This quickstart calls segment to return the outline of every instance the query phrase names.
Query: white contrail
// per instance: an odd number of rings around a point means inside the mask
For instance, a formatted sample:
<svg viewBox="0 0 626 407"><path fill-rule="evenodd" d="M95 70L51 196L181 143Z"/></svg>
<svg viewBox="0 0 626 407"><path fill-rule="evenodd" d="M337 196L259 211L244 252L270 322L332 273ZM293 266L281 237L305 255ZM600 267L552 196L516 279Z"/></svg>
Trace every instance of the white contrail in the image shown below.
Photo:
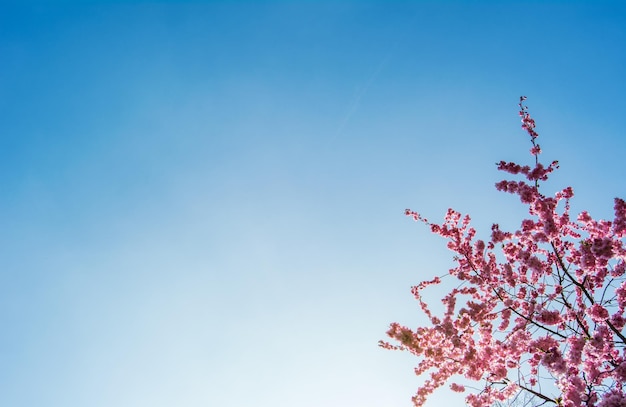
<svg viewBox="0 0 626 407"><path fill-rule="evenodd" d="M337 133L341 132L352 116L358 109L360 101L379 74L384 68L388 63L391 56L391 52L389 52L382 60L379 64L376 69L367 81L363 87L357 88L353 100L350 104L347 112L337 129Z"/></svg>

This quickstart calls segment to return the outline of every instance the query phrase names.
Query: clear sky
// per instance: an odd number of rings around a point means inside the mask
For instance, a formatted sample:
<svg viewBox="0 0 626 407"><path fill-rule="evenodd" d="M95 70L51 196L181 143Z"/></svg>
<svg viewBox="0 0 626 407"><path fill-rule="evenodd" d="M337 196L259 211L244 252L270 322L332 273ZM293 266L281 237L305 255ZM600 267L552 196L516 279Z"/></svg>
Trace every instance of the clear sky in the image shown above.
<svg viewBox="0 0 626 407"><path fill-rule="evenodd" d="M0 405L14 407L172 407L284 407L407 406L420 381L412 374L413 357L376 347L392 320L414 326L424 322L409 286L445 272L452 262L443 242L402 214L407 206L437 221L450 206L473 216L481 236L487 237L491 222L515 228L525 213L514 197L496 192L492 184L501 178L493 164L502 159L530 163L529 142L520 127L516 104L520 95L527 95L546 160L560 159L561 165L549 187L574 186L574 210L589 209L594 216L611 217L614 196L625 197L626 9L623 2L369 2L95 2L47 2L28 5L1 3L0 16ZM454 400L445 390L434 397L430 407Z"/></svg>

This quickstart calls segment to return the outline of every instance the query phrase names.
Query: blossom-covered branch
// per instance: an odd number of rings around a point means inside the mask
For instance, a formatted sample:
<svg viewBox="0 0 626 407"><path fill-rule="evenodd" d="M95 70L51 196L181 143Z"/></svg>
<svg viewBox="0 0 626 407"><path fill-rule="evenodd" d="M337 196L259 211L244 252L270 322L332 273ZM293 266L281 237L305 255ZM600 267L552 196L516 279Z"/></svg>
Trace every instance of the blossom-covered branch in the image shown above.
<svg viewBox="0 0 626 407"><path fill-rule="evenodd" d="M529 218L522 220L519 230L503 231L494 223L489 241L476 239L476 230L470 226L470 217L449 209L442 224L432 223L416 212L407 209L406 215L427 225L432 232L446 239L448 248L455 253L455 265L448 274L464 283L443 297L444 313L436 317L421 295L422 290L441 283L440 277L420 283L411 289L431 325L412 329L394 322L387 333L397 343L379 342L383 348L405 350L420 358L414 373L429 376L413 398L415 406L421 406L433 391L449 382L453 391L468 393L465 400L472 407L490 406L525 392L542 404L547 403L567 407L626 407L626 338L624 334L626 302L626 251L623 240L626 235L626 201L615 198L613 220L596 220L586 211L571 219L569 201L574 195L572 187L567 187L551 196L544 195L538 187L559 167L556 160L545 166L538 160L542 150L537 142L536 124L521 96L519 104L522 127L530 138L534 167L501 161L496 168L522 180L502 180L495 185L498 190L516 195L528 208ZM472 392L453 380L457 376L481 384L478 391ZM547 394L542 387L546 375L550 377L555 394Z"/></svg>

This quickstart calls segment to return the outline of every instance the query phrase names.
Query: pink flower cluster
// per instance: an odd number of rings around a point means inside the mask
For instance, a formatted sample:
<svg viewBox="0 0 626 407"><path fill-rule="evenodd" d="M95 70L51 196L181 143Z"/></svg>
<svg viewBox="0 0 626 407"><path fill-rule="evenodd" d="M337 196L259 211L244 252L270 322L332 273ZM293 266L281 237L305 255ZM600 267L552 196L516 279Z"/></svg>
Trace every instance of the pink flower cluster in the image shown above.
<svg viewBox="0 0 626 407"><path fill-rule="evenodd" d="M519 230L502 231L497 224L493 224L490 241L478 240L469 218L449 208L442 224L432 223L414 211L407 210L405 214L429 226L431 231L447 240L447 247L455 253L455 265L448 274L462 283L443 298L444 314L435 316L421 295L422 290L441 283L440 277L420 283L411 289L431 325L412 329L393 322L387 334L399 343L379 342L383 348L409 351L420 359L414 373L429 376L413 398L414 406L421 406L432 392L449 382L452 391L467 392L466 386L451 381L455 376L479 383L480 390L467 395L466 402L473 407L491 406L524 391L541 402L566 407L626 407L626 337L622 331L626 323L626 250L623 239L626 235L626 201L615 198L615 220L595 220L586 211L571 220L569 200L574 196L570 186L549 197L539 192L539 184L558 168L558 161L544 167L538 160L541 150L536 141L535 123L523 103L527 98L522 97L519 104L522 127L530 136L535 163L533 167L503 161L497 164L498 170L524 177L519 181L505 180L496 184L496 189L514 194L527 206L530 217L522 221ZM542 389L547 376L560 394L543 394Z"/></svg>

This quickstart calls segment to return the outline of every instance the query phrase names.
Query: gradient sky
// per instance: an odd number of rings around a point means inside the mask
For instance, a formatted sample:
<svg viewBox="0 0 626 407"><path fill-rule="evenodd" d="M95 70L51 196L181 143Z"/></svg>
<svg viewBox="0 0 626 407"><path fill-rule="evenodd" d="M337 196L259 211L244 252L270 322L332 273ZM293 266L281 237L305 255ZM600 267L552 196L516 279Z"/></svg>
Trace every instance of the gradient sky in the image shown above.
<svg viewBox="0 0 626 407"><path fill-rule="evenodd" d="M471 214L483 238L494 221L513 229L525 212L514 197L496 192L492 184L502 178L493 164L502 159L530 163L529 141L519 126L516 103L523 93L537 122L544 159L562 162L546 188L574 187L573 210L589 209L594 216L611 217L614 196L625 197L626 8L622 2L360 2L90 2L51 1L28 5L2 3L0 16L0 405L15 407L202 407L346 407L408 406L420 380L411 373L416 361L408 354L386 351L376 346L392 320L414 326L425 323L409 287L446 271L452 263L444 242L402 214L407 206L437 221L449 207ZM430 407L460 399L445 390L433 396Z"/></svg>

